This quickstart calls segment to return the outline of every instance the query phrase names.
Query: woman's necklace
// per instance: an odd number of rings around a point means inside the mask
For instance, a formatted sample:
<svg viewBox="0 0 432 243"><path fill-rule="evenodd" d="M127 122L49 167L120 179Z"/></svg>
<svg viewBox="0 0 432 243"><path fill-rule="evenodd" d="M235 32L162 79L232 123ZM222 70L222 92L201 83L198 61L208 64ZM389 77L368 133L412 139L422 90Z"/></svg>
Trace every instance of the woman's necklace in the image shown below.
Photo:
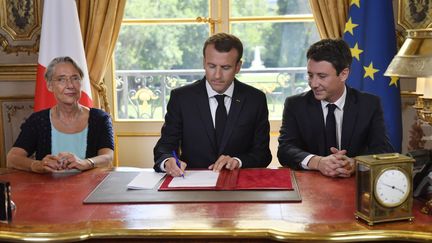
<svg viewBox="0 0 432 243"><path fill-rule="evenodd" d="M67 127L71 127L75 125L77 125L76 122L80 116L82 112L82 108L80 107L79 107L77 112L75 112L74 116L67 122L62 119L60 115L60 112L57 106L56 105L55 111L56 109L56 114L58 118L58 119L61 123Z"/></svg>

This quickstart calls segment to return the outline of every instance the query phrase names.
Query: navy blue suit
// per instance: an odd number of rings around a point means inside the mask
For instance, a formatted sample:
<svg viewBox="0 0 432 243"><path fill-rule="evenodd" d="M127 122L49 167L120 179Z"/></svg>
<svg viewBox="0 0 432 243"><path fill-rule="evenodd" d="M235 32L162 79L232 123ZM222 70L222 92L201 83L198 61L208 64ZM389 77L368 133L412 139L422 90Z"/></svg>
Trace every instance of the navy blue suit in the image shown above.
<svg viewBox="0 0 432 243"><path fill-rule="evenodd" d="M185 161L189 168L206 168L217 160L220 155L228 155L232 157L238 157L242 162L242 168L259 167L267 167L272 158L269 146L269 132L268 109L265 94L257 89L238 81L234 79L234 90L226 125L220 148L216 144L215 131L209 105L209 100L205 85L206 77L193 83L173 90L167 106L167 112L161 132L161 136L154 149L155 170L160 172L160 163L167 158L172 157L172 151L180 148L180 160Z"/></svg>
<svg viewBox="0 0 432 243"><path fill-rule="evenodd" d="M284 108L282 126L280 130L278 153L277 155L281 165L288 166L294 169L298 169L302 168L300 163L306 157L311 154L322 156L326 155L324 120L321 102L315 98L312 91L309 91L304 93L286 98ZM359 155L395 152L386 133L382 109L379 97L371 94L361 92L347 86L347 92L342 120L341 149L347 149L347 157L354 157Z"/></svg>

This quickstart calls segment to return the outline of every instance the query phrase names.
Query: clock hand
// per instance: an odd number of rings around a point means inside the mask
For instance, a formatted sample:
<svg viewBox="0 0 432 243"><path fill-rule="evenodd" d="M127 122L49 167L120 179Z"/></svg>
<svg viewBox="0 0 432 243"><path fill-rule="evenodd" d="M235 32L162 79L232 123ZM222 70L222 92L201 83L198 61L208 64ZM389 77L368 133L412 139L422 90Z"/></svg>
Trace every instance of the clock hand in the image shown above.
<svg viewBox="0 0 432 243"><path fill-rule="evenodd" d="M395 187L393 186L383 182L382 184L388 187L393 188Z"/></svg>
<svg viewBox="0 0 432 243"><path fill-rule="evenodd" d="M384 183L382 184L384 185L391 188L399 191L403 194L405 192L403 190L397 187Z"/></svg>

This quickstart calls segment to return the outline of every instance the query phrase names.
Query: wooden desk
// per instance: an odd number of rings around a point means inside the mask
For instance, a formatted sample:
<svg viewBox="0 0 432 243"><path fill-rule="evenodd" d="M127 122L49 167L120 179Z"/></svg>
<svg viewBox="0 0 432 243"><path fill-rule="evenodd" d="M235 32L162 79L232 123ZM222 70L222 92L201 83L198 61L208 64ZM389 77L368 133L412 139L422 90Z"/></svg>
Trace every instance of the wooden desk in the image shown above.
<svg viewBox="0 0 432 243"><path fill-rule="evenodd" d="M415 218L414 222L403 221L378 224L372 227L354 218L355 202L355 178L343 179L334 179L325 177L316 172L295 172L303 201L299 203L198 203L144 204L93 204L85 205L81 202L106 175L107 171L96 169L73 176L61 178L54 178L50 175L40 175L31 173L14 171L1 171L0 180L10 181L12 186L12 198L18 207L10 224L0 224L0 240L15 241L77 241L86 240L97 241L102 240L115 242L120 238L132 241L165 239L171 241L181 238L196 242L223 241L234 242L300 241L328 241L341 242L394 240L417 241L432 241L432 217L420 213L421 202L415 200L413 210Z"/></svg>

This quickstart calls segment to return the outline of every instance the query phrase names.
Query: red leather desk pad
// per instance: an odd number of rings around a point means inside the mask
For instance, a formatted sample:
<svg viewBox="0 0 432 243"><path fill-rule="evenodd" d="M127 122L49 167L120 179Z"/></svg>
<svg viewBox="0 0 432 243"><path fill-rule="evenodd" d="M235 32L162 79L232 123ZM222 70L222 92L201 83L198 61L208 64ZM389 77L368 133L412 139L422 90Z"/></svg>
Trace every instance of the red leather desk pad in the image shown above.
<svg viewBox="0 0 432 243"><path fill-rule="evenodd" d="M172 176L167 176L162 183L159 190L163 191L172 190L293 190L291 175L291 170L288 168L273 169L263 168L253 168L249 169L237 169L232 171L228 170L222 170L220 173L215 187L169 187L170 184L173 178Z"/></svg>
<svg viewBox="0 0 432 243"><path fill-rule="evenodd" d="M127 184L140 172L129 172L112 171L108 175L85 199L83 203L156 203L195 202L301 202L301 198L294 173L290 170L293 190L244 190L238 191L236 190L213 191L158 191L159 184L155 186L152 190L127 190Z"/></svg>
<svg viewBox="0 0 432 243"><path fill-rule="evenodd" d="M371 227L364 222L355 219L355 178L334 178L323 176L317 171L294 171L296 181L301 189L302 203L271 202L247 203L242 202L224 203L142 203L120 204L82 204L84 199L109 173L104 169L97 168L73 176L54 178L50 175L11 170L3 174L0 168L0 179L12 183L12 198L17 206L12 222L8 224L0 224L0 242L70 242L74 241L85 242L183 242L296 242L300 241L305 242L399 242L403 241L418 242L432 241L432 231L431 216L419 212L425 202L415 199L413 206L414 221L401 221L378 224ZM129 179L133 178L138 172L134 170Z"/></svg>

